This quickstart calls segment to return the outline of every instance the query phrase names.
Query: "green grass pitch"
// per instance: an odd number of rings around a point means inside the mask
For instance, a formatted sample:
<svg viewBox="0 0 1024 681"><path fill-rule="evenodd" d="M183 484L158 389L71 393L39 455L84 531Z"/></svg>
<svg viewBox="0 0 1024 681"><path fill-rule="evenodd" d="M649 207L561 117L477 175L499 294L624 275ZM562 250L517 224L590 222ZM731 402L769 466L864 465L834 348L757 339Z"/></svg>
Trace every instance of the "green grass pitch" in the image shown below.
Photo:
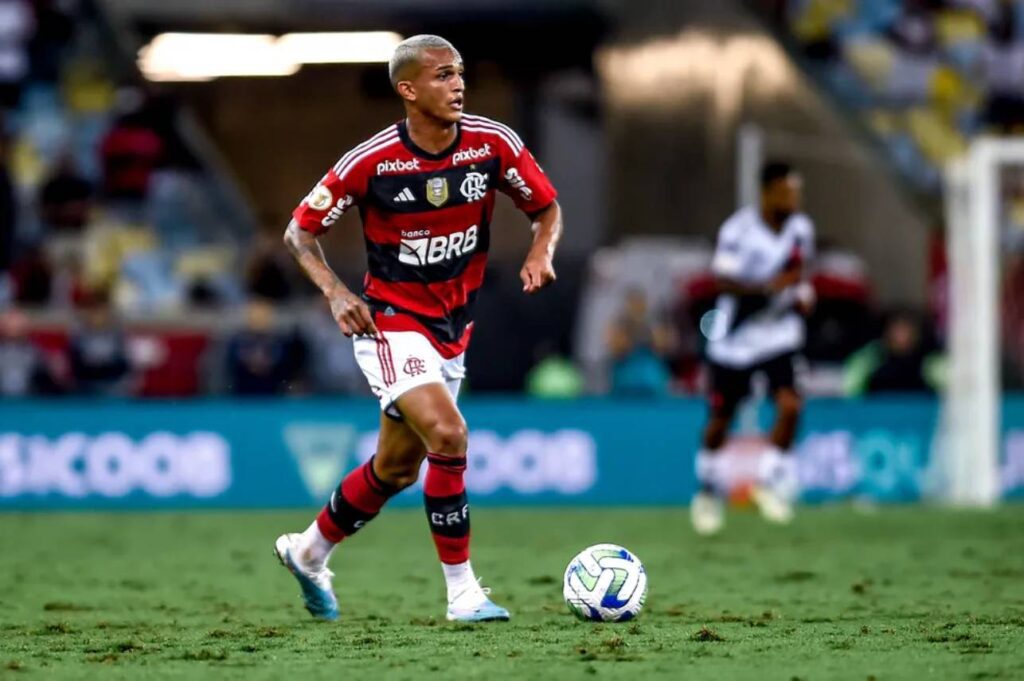
<svg viewBox="0 0 1024 681"><path fill-rule="evenodd" d="M422 512L391 510L338 550L332 562L344 620L330 625L311 621L302 608L295 583L270 554L276 534L305 527L312 513L283 512L152 514L0 514L0 679L527 679L570 678L764 679L1024 679L1024 506L1009 506L992 513L900 507L862 513L845 506L805 509L791 528L769 527L751 513L733 513L723 536L701 541L691 533L684 509L603 510L475 510L473 563L496 599L514 613L510 624L457 625L444 622L443 584ZM625 544L645 562L651 583L647 609L636 622L619 625L581 623L570 617L561 599L561 575L567 561L585 545L606 541Z"/></svg>

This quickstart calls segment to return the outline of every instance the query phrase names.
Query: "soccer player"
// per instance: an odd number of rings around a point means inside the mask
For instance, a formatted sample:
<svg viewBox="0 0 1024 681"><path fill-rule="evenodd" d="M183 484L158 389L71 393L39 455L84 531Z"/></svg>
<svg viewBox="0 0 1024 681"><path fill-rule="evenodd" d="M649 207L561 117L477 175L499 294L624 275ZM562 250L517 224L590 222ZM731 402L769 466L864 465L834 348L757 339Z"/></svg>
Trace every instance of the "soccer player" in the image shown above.
<svg viewBox="0 0 1024 681"><path fill-rule="evenodd" d="M691 519L696 532L706 535L718 532L724 524L724 512L720 450L724 444L738 404L749 392L752 375L763 372L777 411L768 449L763 452L753 497L763 516L772 522L787 523L793 516L792 504L799 490L792 448L802 404L794 382L793 357L803 348L805 332L803 318L815 301L812 287L806 280L806 266L814 251L814 228L810 219L800 211L802 178L787 164L772 162L762 168L760 205L741 208L721 226L712 264L720 291L708 333L707 355L710 371L709 417L695 465L700 488L691 505Z"/></svg>
<svg viewBox="0 0 1024 681"><path fill-rule="evenodd" d="M464 373L464 356L473 327L472 312L484 275L496 189L504 192L532 221L533 241L520 272L524 292L532 295L556 280L552 260L563 226L555 189L516 133L502 123L463 112L465 88L461 55L447 40L436 36L418 35L401 42L388 64L391 83L404 105L405 119L389 126L343 155L295 210L283 240L301 266L326 297L342 333L354 337L355 358L381 404L380 435L375 456L343 479L306 532L281 535L274 551L299 582L307 609L315 618L336 619L339 611L326 562L335 546L371 522L391 496L416 482L424 457L428 463L424 486L426 514L447 585L447 619L461 621L508 620L509 611L493 603L479 584L470 562L470 517L463 477L466 469L467 427L455 401ZM328 266L317 239L354 205L361 215L369 265L361 296L348 289Z"/></svg>

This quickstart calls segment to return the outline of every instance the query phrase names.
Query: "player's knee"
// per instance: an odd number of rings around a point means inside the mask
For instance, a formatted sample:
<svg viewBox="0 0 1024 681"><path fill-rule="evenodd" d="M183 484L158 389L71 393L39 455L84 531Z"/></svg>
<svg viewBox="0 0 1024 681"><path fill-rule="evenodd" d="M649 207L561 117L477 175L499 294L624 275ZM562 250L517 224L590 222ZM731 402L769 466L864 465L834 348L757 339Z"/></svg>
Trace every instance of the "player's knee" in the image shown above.
<svg viewBox="0 0 1024 681"><path fill-rule="evenodd" d="M440 454L459 455L466 453L468 441L468 429L463 419L440 419L428 429L426 436L426 443L429 451Z"/></svg>

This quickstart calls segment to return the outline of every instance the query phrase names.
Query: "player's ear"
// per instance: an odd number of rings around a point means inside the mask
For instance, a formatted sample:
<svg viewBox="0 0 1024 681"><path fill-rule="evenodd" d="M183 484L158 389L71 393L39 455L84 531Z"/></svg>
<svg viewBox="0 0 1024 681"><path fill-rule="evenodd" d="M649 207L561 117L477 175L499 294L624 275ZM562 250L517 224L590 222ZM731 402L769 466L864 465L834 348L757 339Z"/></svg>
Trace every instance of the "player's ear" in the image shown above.
<svg viewBox="0 0 1024 681"><path fill-rule="evenodd" d="M403 100L413 102L416 100L416 95L415 88L412 81L405 80L407 81L399 81L395 87L396 91Z"/></svg>

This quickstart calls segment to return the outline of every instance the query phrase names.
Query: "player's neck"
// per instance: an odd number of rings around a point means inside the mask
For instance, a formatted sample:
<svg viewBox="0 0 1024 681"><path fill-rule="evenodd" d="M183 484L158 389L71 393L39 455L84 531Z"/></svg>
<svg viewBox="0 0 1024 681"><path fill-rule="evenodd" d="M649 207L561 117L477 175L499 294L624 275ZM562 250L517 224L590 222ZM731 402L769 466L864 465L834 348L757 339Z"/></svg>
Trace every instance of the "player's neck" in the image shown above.
<svg viewBox="0 0 1024 681"><path fill-rule="evenodd" d="M772 231L777 233L782 231L785 219L780 220L778 216L762 207L760 210L760 215L762 220Z"/></svg>
<svg viewBox="0 0 1024 681"><path fill-rule="evenodd" d="M455 123L444 123L426 117L414 111L408 111L406 121L407 130L410 138L417 147L433 154L439 153L451 146L457 136L457 127Z"/></svg>

